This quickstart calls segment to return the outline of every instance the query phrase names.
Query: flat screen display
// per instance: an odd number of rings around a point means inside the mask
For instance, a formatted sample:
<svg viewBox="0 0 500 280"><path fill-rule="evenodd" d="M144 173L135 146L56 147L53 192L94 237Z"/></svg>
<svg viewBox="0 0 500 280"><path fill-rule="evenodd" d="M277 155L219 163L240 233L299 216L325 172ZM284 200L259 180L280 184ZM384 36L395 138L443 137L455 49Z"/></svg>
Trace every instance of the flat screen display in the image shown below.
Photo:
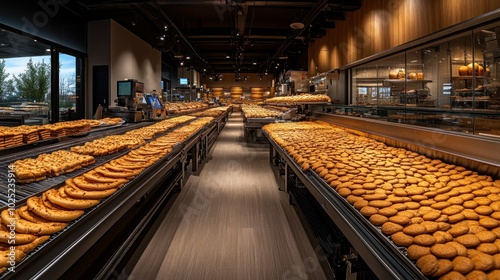
<svg viewBox="0 0 500 280"><path fill-rule="evenodd" d="M117 95L120 96L132 96L133 82L131 81L118 81L117 86Z"/></svg>
<svg viewBox="0 0 500 280"><path fill-rule="evenodd" d="M179 85L189 85L189 83L188 78L179 78Z"/></svg>
<svg viewBox="0 0 500 280"><path fill-rule="evenodd" d="M147 100L150 105L153 109L163 109L163 106L158 96L159 95L147 95Z"/></svg>

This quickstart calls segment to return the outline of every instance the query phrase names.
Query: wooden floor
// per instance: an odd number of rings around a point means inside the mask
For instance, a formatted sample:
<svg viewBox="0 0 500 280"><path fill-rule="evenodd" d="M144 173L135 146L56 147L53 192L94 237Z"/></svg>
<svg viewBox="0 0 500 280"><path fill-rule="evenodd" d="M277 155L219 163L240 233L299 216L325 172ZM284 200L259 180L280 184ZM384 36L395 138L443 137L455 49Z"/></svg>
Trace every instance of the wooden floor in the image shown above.
<svg viewBox="0 0 500 280"><path fill-rule="evenodd" d="M233 113L213 148L209 158L200 173L191 175L180 193L176 198L130 275L129 279L239 279L326 279L318 262L314 251L295 213L286 201L286 195L278 189L268 158L268 146L264 144L247 144L243 137L243 123L239 113Z"/></svg>

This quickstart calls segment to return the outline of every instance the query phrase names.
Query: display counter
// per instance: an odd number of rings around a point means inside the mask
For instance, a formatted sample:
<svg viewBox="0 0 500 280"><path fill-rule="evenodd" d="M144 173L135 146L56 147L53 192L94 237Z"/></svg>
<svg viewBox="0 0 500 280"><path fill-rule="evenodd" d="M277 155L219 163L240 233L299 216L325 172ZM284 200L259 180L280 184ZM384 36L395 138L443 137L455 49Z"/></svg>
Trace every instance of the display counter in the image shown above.
<svg viewBox="0 0 500 280"><path fill-rule="evenodd" d="M226 120L229 110L225 110L219 119L191 117L190 121L162 132L143 145L147 145L171 135L190 135L180 142L169 144L168 137L163 142L171 146L162 157L136 175L112 194L102 199L96 206L86 209L83 215L71 221L62 230L50 235L49 239L38 246L24 258L15 264L15 272L7 271L0 275L1 279L19 279L71 277L75 275L91 278L100 277L105 278L114 277L117 270L122 269L145 236L156 218L175 191L181 190L186 168L190 161L196 166L206 158L211 146L207 145L208 139L217 138L219 123ZM26 204L28 198L43 195L50 189L55 189L68 185L66 180L84 175L121 158L133 154L137 148L128 148L108 155L95 157L95 163L75 171L41 181L24 184L15 184L16 198L15 205L16 209ZM1 171L3 198L8 198L8 165L16 160L62 149L67 149L104 136L128 132L133 128L144 128L152 123L138 123L101 131L83 137L67 139L66 141L15 153L0 157L3 167ZM4 199L1 210L5 210L10 201ZM146 148L146 152L152 150Z"/></svg>

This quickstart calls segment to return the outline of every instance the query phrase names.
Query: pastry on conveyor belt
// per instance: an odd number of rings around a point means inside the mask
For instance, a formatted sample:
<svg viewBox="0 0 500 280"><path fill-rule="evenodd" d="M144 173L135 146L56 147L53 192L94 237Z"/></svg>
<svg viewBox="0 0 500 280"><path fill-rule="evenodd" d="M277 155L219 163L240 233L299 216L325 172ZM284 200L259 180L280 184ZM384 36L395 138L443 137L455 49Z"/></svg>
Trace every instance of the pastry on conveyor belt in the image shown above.
<svg viewBox="0 0 500 280"><path fill-rule="evenodd" d="M66 180L67 185L61 187L64 191L64 192L70 196L75 198L88 199L101 199L109 196L118 190L117 188L113 188L99 191L89 191L81 189L77 187L72 183L68 183L68 180L72 180L70 179Z"/></svg>
<svg viewBox="0 0 500 280"><path fill-rule="evenodd" d="M115 181L111 183L103 183L92 181L89 180L82 176L78 176L74 178L73 179L73 184L77 187L83 190L92 191L101 191L118 188L125 184L128 180L124 179L115 179Z"/></svg>
<svg viewBox="0 0 500 280"><path fill-rule="evenodd" d="M96 205L100 202L100 199L89 199L73 198L68 196L64 191L65 190L59 191L54 189L50 189L44 192L48 200L50 200L53 204L57 205L66 209L75 210L82 210L90 208Z"/></svg>
<svg viewBox="0 0 500 280"><path fill-rule="evenodd" d="M11 236L10 232L8 231L0 230L0 243L9 244L18 244L16 245L26 244L34 241L37 237L37 236L30 234L25 234L15 233L17 234Z"/></svg>
<svg viewBox="0 0 500 280"><path fill-rule="evenodd" d="M16 232L20 233L24 233L36 235L49 235L58 232L68 225L66 223L54 222L31 222L27 220L22 219L15 211L12 216L9 214L9 210L3 210L1 213L1 220L4 225L8 225L12 220L16 220Z"/></svg>
<svg viewBox="0 0 500 280"><path fill-rule="evenodd" d="M69 222L76 219L84 214L84 210L73 210L65 209L61 207L48 207L46 199L35 196L28 198L27 203L28 209L41 217L54 222Z"/></svg>

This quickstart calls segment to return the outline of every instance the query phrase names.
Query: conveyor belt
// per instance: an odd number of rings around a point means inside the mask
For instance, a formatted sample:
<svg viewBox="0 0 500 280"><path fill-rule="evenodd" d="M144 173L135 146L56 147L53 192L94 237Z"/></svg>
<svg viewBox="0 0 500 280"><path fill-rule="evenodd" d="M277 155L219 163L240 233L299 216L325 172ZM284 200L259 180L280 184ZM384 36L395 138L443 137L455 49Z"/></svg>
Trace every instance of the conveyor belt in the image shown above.
<svg viewBox="0 0 500 280"><path fill-rule="evenodd" d="M35 156L42 153L50 153L57 150L68 149L73 146L82 144L110 135L121 134L131 130L131 127L121 128L111 130L106 132L93 135L86 137L75 139L77 141L68 141L54 145L42 147L22 153L19 153L0 158L0 208L1 208L7 205L7 193L8 189L7 185L8 169L8 165L17 160ZM119 157L129 152L131 149L124 149L112 154L103 156L95 156L95 163L72 172L55 177L51 177L44 180L26 184L22 184L16 185L16 203L19 204L24 203L30 196L37 195L50 188L52 188L64 182L65 180L79 175L111 160ZM189 123L189 121L157 135L157 137L167 134L173 130ZM146 126L148 123L137 126L132 126L135 128Z"/></svg>
<svg viewBox="0 0 500 280"><path fill-rule="evenodd" d="M284 150L265 133L274 148L288 164L292 170L309 191L315 198L317 202L344 234L352 245L375 274L381 279L427 279L407 256L403 248L397 248L385 235L381 233L380 229L374 226L340 195L329 187L324 180L311 170L303 171L288 154L285 150Z"/></svg>
<svg viewBox="0 0 500 280"><path fill-rule="evenodd" d="M97 206L86 210L84 215L73 221L65 228L61 231L52 235L49 240L30 253L30 254L18 264L16 264L16 273L6 273L2 275L1 279L7 279L14 278L21 279L27 279L32 277L55 277L55 275L62 274L69 266L68 259L75 261L105 232L110 229L114 222L154 186L162 177L162 173L166 172L181 161L181 154L184 148L184 143L175 145L170 153L142 172L133 179L110 196L102 200ZM31 275L26 278L21 275Z"/></svg>

